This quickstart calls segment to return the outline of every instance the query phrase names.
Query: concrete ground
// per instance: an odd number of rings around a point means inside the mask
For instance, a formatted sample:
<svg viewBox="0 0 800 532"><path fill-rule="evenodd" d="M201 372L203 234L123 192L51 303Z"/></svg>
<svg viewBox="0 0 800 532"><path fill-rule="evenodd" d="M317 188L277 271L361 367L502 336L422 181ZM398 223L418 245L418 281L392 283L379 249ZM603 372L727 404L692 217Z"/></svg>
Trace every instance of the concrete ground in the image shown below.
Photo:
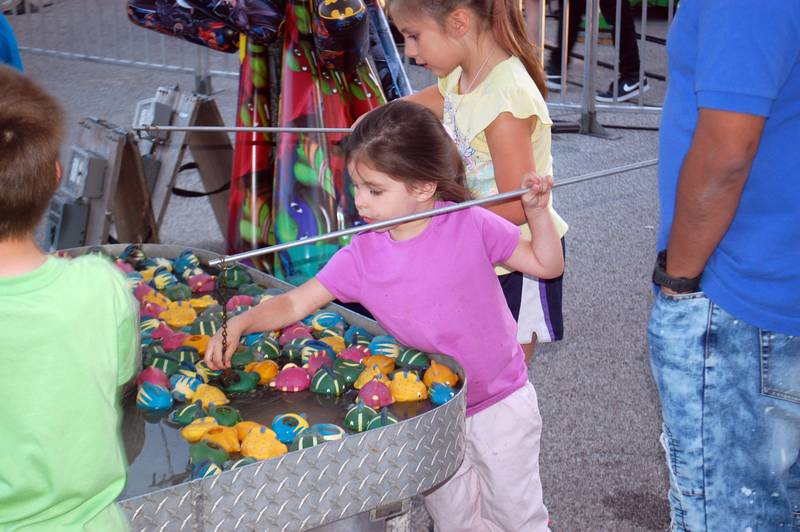
<svg viewBox="0 0 800 532"><path fill-rule="evenodd" d="M667 529L669 519L666 497L667 475L659 442L660 420L658 400L649 368L645 333L651 295L649 280L654 258L657 217L657 186L655 166L560 188L555 195L555 207L568 222L564 307L566 335L564 341L539 347L530 369L538 393L544 424L540 462L542 479L553 531L647 531ZM193 87L192 75L97 63L22 52L28 74L61 99L67 111L70 128L68 143L76 141L78 119L94 115L127 128L131 123L137 100L152 97L159 86L178 85L187 91ZM643 113L599 113L600 121L609 125L642 127L646 129L609 129L615 139L570 134L553 135L556 180L656 158L658 115ZM224 243L206 199L173 198L161 234L161 241L221 251ZM214 78L215 98L228 124L234 124L236 80L225 78ZM649 43L644 47L647 70L664 74L664 47ZM664 82L655 81L644 102L658 106L663 99ZM414 511L415 530L428 529L424 509L417 504ZM182 173L178 186L199 189L198 177ZM648 34L665 36L665 22L649 21ZM581 80L583 64L575 60L569 74L575 81ZM427 83L423 72L412 71L412 80L417 88ZM575 120L578 115L553 109L554 119ZM598 86L607 87L612 73L601 70ZM570 86L568 101L579 101L580 87ZM600 57L611 59L610 46L601 46ZM32 30L14 19L18 33ZM549 20L548 35L553 35L554 21ZM552 95L550 102L560 102L560 95ZM23 44L29 35L18 35Z"/></svg>

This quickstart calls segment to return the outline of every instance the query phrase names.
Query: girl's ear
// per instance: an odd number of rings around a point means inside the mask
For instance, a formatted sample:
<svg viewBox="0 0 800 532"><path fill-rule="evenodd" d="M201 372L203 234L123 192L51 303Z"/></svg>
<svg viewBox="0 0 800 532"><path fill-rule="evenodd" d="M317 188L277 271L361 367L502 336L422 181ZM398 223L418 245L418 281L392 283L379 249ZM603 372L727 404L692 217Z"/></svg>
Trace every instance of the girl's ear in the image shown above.
<svg viewBox="0 0 800 532"><path fill-rule="evenodd" d="M422 202L430 200L436 193L437 189L436 183L432 181L427 181L423 183L414 186L413 193L417 200L418 201Z"/></svg>
<svg viewBox="0 0 800 532"><path fill-rule="evenodd" d="M447 17L447 28L452 35L456 37L463 37L469 30L471 26L472 12L466 8L461 7L453 10Z"/></svg>

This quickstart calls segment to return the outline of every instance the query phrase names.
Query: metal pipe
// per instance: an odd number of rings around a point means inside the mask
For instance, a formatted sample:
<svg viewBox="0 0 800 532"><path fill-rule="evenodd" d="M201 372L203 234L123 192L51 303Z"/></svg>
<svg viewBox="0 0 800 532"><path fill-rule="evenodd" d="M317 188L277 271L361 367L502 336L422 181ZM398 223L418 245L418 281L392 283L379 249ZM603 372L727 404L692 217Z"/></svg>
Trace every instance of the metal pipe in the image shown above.
<svg viewBox="0 0 800 532"><path fill-rule="evenodd" d="M647 55L646 50L647 17L648 1L642 1L642 12L641 37L639 47L640 62L639 77L639 88L638 103L639 107L644 106L644 75Z"/></svg>
<svg viewBox="0 0 800 532"><path fill-rule="evenodd" d="M662 112L662 106L644 106L620 104L596 104L594 108L598 111L621 112L652 113L657 114ZM574 104L554 102L547 102L548 108L558 110L575 110L580 111L583 107L579 104Z"/></svg>
<svg viewBox="0 0 800 532"><path fill-rule="evenodd" d="M321 241L334 239L371 230L386 228L416 220L457 211L476 206L505 201L521 197L528 189L524 188L468 201L379 222L371 223L303 239L213 259L209 261L209 266L217 266L223 263L236 262L257 256L274 253L288 249ZM640 169L657 164L657 158L632 164L582 175L560 181L554 184L554 188L582 182L609 175Z"/></svg>
<svg viewBox="0 0 800 532"><path fill-rule="evenodd" d="M562 5L562 17L561 26L562 30L561 55L559 59L560 63L560 80L562 101L566 98L567 86L567 79L568 57L569 52L568 48L569 30L570 4L569 0L565 0ZM582 16L579 12L576 16Z"/></svg>
<svg viewBox="0 0 800 532"><path fill-rule="evenodd" d="M135 131L183 131L206 132L253 132L276 133L349 133L354 130L351 128L299 127L272 127L266 126L250 127L238 126L240 127L228 126L142 126L131 128Z"/></svg>
<svg viewBox="0 0 800 532"><path fill-rule="evenodd" d="M619 66L621 50L620 37L621 39L621 10L622 0L617 0L615 6L614 40L615 50L615 58L613 66L613 87L612 87L614 103L617 103L618 99L619 73ZM623 0L627 2L628 0Z"/></svg>

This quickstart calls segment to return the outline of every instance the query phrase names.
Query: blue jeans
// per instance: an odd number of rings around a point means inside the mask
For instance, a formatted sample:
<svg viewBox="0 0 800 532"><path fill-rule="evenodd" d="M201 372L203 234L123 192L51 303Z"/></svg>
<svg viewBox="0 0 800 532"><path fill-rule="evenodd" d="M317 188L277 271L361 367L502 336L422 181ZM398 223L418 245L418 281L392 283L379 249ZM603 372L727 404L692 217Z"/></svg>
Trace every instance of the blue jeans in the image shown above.
<svg viewBox="0 0 800 532"><path fill-rule="evenodd" d="M673 531L800 531L800 338L763 330L735 318L709 300L703 293L665 295L659 292L652 310L648 330L652 370L660 395L663 420L662 444L665 449L670 478L669 498Z"/></svg>

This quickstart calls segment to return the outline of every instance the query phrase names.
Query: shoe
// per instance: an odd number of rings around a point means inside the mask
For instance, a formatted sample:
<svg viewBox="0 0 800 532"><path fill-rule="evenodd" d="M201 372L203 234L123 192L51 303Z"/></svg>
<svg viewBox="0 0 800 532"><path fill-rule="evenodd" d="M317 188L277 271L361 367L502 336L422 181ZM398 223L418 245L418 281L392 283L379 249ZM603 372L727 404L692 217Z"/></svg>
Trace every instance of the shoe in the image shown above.
<svg viewBox="0 0 800 532"><path fill-rule="evenodd" d="M616 101L615 98L613 81L607 91L596 93L596 101L604 103L609 103L626 101L636 97L641 93L647 92L650 89L648 80L644 78L641 89L638 80L632 81L621 78L620 77L617 88Z"/></svg>

